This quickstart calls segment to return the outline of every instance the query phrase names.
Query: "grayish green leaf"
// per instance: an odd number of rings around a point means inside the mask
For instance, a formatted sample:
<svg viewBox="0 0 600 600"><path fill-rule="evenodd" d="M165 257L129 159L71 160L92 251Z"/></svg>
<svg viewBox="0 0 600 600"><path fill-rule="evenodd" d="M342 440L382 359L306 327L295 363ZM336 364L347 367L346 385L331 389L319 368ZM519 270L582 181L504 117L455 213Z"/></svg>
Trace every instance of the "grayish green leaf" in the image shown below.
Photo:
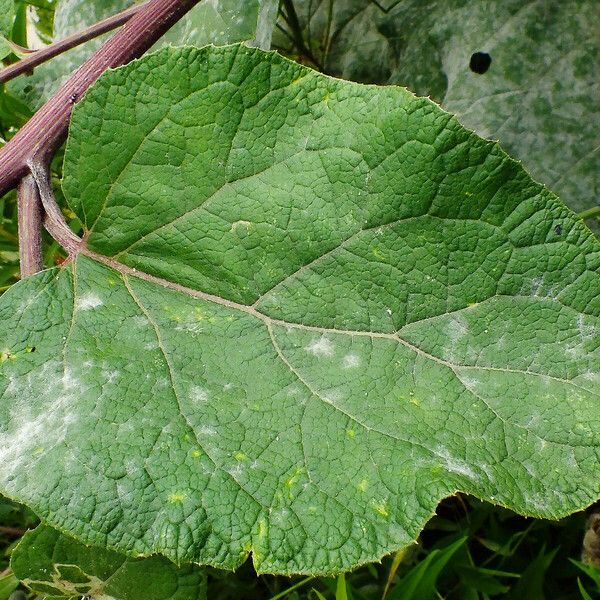
<svg viewBox="0 0 600 600"><path fill-rule="evenodd" d="M9 41L4 36L0 35L0 60L2 60L6 57L11 54L13 50L11 45Z"/></svg>
<svg viewBox="0 0 600 600"><path fill-rule="evenodd" d="M34 530L27 532L12 553L11 566L16 576L26 585L36 592L73 597L110 598L120 600L206 600L206 578L203 570L193 566L178 567L163 557L131 558L106 549L87 546L70 538L47 526L41 525Z"/></svg>
<svg viewBox="0 0 600 600"><path fill-rule="evenodd" d="M15 14L14 5L14 0L0 0L0 36L9 36L11 32Z"/></svg>
<svg viewBox="0 0 600 600"><path fill-rule="evenodd" d="M430 95L458 117L463 124L487 138L498 139L507 150L521 159L532 175L557 192L575 210L580 211L597 203L600 197L600 77L600 4L595 0L510 0L492 3L480 0L440 0L424 3L420 0L384 1L379 4L392 9L385 13L371 0L335 0L332 43L326 66L329 71L353 80L406 85L419 95ZM329 0L296 0L307 30L308 10L311 5L311 36L320 40L327 25ZM469 69L470 55L479 51L489 53L492 58L491 68L481 76Z"/></svg>
<svg viewBox="0 0 600 600"><path fill-rule="evenodd" d="M173 28L159 44L170 43L174 45L190 44L200 46L211 44L220 45L249 40L263 49L270 49L271 37L277 16L278 0L217 0L212 2L202 2L191 11L188 16Z"/></svg>
<svg viewBox="0 0 600 600"><path fill-rule="evenodd" d="M272 38L278 15L279 4L279 0L259 0L259 8L254 39L250 40L250 45L266 50L270 49Z"/></svg>
<svg viewBox="0 0 600 600"><path fill-rule="evenodd" d="M252 44L266 49L270 47L271 37L277 15L278 0L216 0L201 2L165 35L156 47L187 44L201 46L213 43L217 45L249 40ZM32 76L19 78L9 86L34 109L38 108L80 64L112 34L107 35L74 49L37 68ZM136 3L131 0L60 0L56 9L55 24L55 39L62 39Z"/></svg>
<svg viewBox="0 0 600 600"><path fill-rule="evenodd" d="M9 290L0 301L0 492L31 505L43 518L87 543L104 544L130 554L162 553L173 559L235 568L252 552L257 570L272 572L340 572L412 542L442 497L460 490L527 514L555 518L583 508L600 496L598 384L600 380L600 246L582 222L493 143L478 138L432 102L395 87L364 86L328 78L273 54L237 47L166 50L104 75L75 109L65 159L64 193L87 230L86 244L71 264L27 278Z"/></svg>

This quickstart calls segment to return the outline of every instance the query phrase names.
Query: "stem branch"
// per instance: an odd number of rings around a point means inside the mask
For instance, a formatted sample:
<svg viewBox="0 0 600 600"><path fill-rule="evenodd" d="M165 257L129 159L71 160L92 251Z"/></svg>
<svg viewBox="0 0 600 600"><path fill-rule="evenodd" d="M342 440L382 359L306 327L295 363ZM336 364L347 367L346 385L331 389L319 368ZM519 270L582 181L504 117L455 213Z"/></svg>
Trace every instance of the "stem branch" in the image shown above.
<svg viewBox="0 0 600 600"><path fill-rule="evenodd" d="M112 37L80 67L71 76L50 99L19 131L0 151L0 196L18 185L19 181L29 173L29 165L33 162L47 164L53 153L65 139L73 106L83 95L88 88L105 70L122 65L140 56L147 50L174 24L201 0L150 0Z"/></svg>
<svg viewBox="0 0 600 600"><path fill-rule="evenodd" d="M17 196L19 250L21 279L38 272L43 269L42 238L41 234L42 218L42 208L36 183L31 175L27 175L21 181L18 187Z"/></svg>
<svg viewBox="0 0 600 600"><path fill-rule="evenodd" d="M598 205L585 210L579 213L578 214L579 218L586 219L597 216L600 217L600 205Z"/></svg>
<svg viewBox="0 0 600 600"><path fill-rule="evenodd" d="M49 167L45 164L36 161L32 161L29 166L32 175L25 178L26 180L32 177L41 201L45 214L44 225L50 235L67 251L69 255L76 254L79 250L81 246L82 240L71 231L63 216L62 212L55 199L51 183L50 172Z"/></svg>
<svg viewBox="0 0 600 600"><path fill-rule="evenodd" d="M28 56L9 66L0 71L0 84L5 83L21 74L31 72L33 68L69 50L116 28L122 25L146 6L143 4L134 6L95 24L60 41L54 43L44 48L38 50L32 51L27 50Z"/></svg>

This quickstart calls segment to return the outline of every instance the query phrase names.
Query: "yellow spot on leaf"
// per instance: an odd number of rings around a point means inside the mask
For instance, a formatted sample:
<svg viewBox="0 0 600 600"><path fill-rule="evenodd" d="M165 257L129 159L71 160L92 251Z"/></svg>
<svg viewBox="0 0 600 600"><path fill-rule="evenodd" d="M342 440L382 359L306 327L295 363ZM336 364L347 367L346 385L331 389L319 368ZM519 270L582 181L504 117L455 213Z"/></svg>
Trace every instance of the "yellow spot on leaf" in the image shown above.
<svg viewBox="0 0 600 600"><path fill-rule="evenodd" d="M244 453L242 452L237 452L234 454L234 458L238 461L242 462L243 461L248 460L248 456Z"/></svg>
<svg viewBox="0 0 600 600"><path fill-rule="evenodd" d="M171 494L170 494L168 498L169 503L174 504L181 503L186 498L186 494L182 492L175 492Z"/></svg>
<svg viewBox="0 0 600 600"><path fill-rule="evenodd" d="M374 246L372 250L372 254L376 258L381 261L386 261L386 256L383 254L378 246Z"/></svg>
<svg viewBox="0 0 600 600"><path fill-rule="evenodd" d="M64 207L61 209L63 214L67 219L71 220L77 218L77 215L71 210L68 208Z"/></svg>
<svg viewBox="0 0 600 600"><path fill-rule="evenodd" d="M385 518L389 517L389 511L387 505L387 503L382 501L383 502L374 502L373 504L373 508L376 513Z"/></svg>
<svg viewBox="0 0 600 600"><path fill-rule="evenodd" d="M267 527L266 523L264 519L261 519L258 524L258 529L257 536L259 540L262 539L266 536L267 532Z"/></svg>
<svg viewBox="0 0 600 600"><path fill-rule="evenodd" d="M205 319L206 318L206 314L204 310L199 307L195 307L194 311L193 318L199 321L201 321Z"/></svg>
<svg viewBox="0 0 600 600"><path fill-rule="evenodd" d="M239 220L232 223L230 230L236 234L240 228L242 233L249 233L253 226L252 222L244 220Z"/></svg>
<svg viewBox="0 0 600 600"><path fill-rule="evenodd" d="M286 484L288 487L292 487L298 480L303 473L304 473L304 469L298 466L290 478L286 480Z"/></svg>

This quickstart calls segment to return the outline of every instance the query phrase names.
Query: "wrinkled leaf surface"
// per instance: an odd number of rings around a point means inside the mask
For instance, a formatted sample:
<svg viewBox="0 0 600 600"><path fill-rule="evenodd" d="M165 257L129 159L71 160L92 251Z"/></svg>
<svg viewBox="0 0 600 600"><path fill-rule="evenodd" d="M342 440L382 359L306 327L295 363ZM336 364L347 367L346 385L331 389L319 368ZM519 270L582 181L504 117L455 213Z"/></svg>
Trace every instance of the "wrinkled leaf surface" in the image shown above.
<svg viewBox="0 0 600 600"><path fill-rule="evenodd" d="M104 75L75 110L66 151L64 193L87 229L85 245L72 264L27 278L4 295L0 304L0 491L33 507L45 520L82 540L134 554L160 552L173 559L235 568L252 552L257 569L272 572L335 572L374 559L413 541L441 498L460 490L528 515L555 518L585 507L600 495L598 385L600 378L600 246L589 231L550 191L538 184L496 145L476 137L433 103L401 88L365 86L328 78L274 55L235 45L222 48L166 50Z"/></svg>

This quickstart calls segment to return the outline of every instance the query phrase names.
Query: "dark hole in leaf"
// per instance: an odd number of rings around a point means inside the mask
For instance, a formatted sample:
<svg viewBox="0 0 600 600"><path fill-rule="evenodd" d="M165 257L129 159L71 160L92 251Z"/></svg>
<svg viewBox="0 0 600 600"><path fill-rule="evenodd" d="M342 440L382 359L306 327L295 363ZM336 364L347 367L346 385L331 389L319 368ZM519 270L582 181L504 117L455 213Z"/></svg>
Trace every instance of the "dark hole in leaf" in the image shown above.
<svg viewBox="0 0 600 600"><path fill-rule="evenodd" d="M492 60L490 55L486 53L482 52L477 52L471 55L469 66L472 71L478 74L484 74L489 68L491 64Z"/></svg>
<svg viewBox="0 0 600 600"><path fill-rule="evenodd" d="M557 224L554 229L556 235L560 235L562 232L562 226L559 224Z"/></svg>

